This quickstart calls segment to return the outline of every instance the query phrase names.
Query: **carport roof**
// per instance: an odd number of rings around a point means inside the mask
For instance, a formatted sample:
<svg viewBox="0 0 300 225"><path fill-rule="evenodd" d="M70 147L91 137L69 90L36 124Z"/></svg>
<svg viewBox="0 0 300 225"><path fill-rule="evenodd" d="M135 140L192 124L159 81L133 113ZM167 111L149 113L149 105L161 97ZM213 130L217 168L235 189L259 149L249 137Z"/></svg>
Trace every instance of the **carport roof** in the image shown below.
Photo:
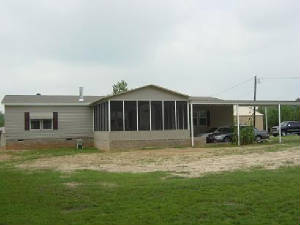
<svg viewBox="0 0 300 225"><path fill-rule="evenodd" d="M258 101L250 100L223 100L219 99L203 100L201 98L193 97L190 98L190 103L194 104L198 104L217 105L231 105L250 106L272 106L281 104L282 105L300 105L300 102L298 101L285 101L265 100L256 100Z"/></svg>

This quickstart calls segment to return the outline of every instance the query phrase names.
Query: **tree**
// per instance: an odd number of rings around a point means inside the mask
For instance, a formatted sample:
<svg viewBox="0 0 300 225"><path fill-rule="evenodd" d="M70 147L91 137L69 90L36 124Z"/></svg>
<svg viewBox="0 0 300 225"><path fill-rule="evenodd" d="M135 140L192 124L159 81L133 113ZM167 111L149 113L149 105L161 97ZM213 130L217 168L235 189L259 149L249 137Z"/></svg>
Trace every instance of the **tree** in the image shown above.
<svg viewBox="0 0 300 225"><path fill-rule="evenodd" d="M128 85L126 81L122 80L118 82L112 86L113 88L113 94L120 94L120 93L128 91Z"/></svg>
<svg viewBox="0 0 300 225"><path fill-rule="evenodd" d="M3 127L4 125L4 115L0 110L0 127Z"/></svg>
<svg viewBox="0 0 300 225"><path fill-rule="evenodd" d="M281 108L281 121L299 121L300 119L300 107L298 106L292 106L282 105ZM279 125L278 124L278 107L276 106L271 106L267 107L268 124L268 128ZM258 107L258 110L259 112L264 114L265 112L265 111L264 107Z"/></svg>

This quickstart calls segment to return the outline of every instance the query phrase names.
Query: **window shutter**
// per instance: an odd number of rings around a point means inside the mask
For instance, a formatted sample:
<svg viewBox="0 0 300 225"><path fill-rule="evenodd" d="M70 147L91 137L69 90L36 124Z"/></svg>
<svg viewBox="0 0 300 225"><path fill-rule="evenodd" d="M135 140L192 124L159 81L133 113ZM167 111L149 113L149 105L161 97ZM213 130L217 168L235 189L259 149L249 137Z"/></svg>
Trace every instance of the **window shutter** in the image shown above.
<svg viewBox="0 0 300 225"><path fill-rule="evenodd" d="M58 112L53 112L53 129L56 130L58 129Z"/></svg>
<svg viewBox="0 0 300 225"><path fill-rule="evenodd" d="M209 128L210 124L210 111L207 111L207 125Z"/></svg>
<svg viewBox="0 0 300 225"><path fill-rule="evenodd" d="M30 113L28 112L24 112L24 122L25 122L24 126L25 124L24 128L25 130L29 130L30 128Z"/></svg>

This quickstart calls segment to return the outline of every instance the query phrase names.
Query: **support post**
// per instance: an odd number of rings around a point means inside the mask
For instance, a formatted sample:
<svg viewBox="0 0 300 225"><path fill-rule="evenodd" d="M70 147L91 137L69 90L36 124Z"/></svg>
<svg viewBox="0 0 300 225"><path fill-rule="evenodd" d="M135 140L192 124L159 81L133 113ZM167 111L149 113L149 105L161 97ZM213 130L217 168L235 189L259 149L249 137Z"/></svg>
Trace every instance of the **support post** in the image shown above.
<svg viewBox="0 0 300 225"><path fill-rule="evenodd" d="M237 103L236 107L236 111L237 121L237 130L238 142L238 146L240 146L240 126L239 111L239 106Z"/></svg>
<svg viewBox="0 0 300 225"><path fill-rule="evenodd" d="M194 133L193 118L193 105L191 102L191 111L190 109L191 115L190 113L191 121L191 137L192 147L194 147Z"/></svg>
<svg viewBox="0 0 300 225"><path fill-rule="evenodd" d="M111 111L110 100L108 100L108 130L111 131Z"/></svg>
<svg viewBox="0 0 300 225"><path fill-rule="evenodd" d="M138 108L139 110L138 105L138 101L136 101L136 111L137 119L136 117L137 121L136 120L137 124L137 131L139 131L138 125L139 127L139 120L138 122L139 118L139 113Z"/></svg>
<svg viewBox="0 0 300 225"><path fill-rule="evenodd" d="M151 116L152 118L151 105L151 101L149 101L149 117L150 115L149 121L150 125L149 123L150 126L149 127L151 132L152 128L152 123Z"/></svg>
<svg viewBox="0 0 300 225"><path fill-rule="evenodd" d="M265 128L268 133L268 119L267 110L267 106L265 106Z"/></svg>
<svg viewBox="0 0 300 225"><path fill-rule="evenodd" d="M123 109L122 107L122 112L123 126L123 131L125 131L125 110L124 101L122 102L123 106L122 104Z"/></svg>
<svg viewBox="0 0 300 225"><path fill-rule="evenodd" d="M256 101L256 97L257 83L257 77L255 74L254 79L254 103ZM253 118L253 123L255 129L256 126L256 106L254 106L253 111L254 109Z"/></svg>
<svg viewBox="0 0 300 225"><path fill-rule="evenodd" d="M163 120L165 119L164 116L164 101L162 101L162 130L164 130L165 121Z"/></svg>
<svg viewBox="0 0 300 225"><path fill-rule="evenodd" d="M278 119L279 125L278 124L279 137L279 143L281 143L282 142L281 137L281 106L282 105L278 104Z"/></svg>
<svg viewBox="0 0 300 225"><path fill-rule="evenodd" d="M175 111L174 109L175 115L175 128L177 131L177 126L178 128L177 123L177 113L176 100L175 103Z"/></svg>
<svg viewBox="0 0 300 225"><path fill-rule="evenodd" d="M187 127L188 125L187 129L190 130L190 124L189 120L190 116L189 113L189 102L187 102Z"/></svg>

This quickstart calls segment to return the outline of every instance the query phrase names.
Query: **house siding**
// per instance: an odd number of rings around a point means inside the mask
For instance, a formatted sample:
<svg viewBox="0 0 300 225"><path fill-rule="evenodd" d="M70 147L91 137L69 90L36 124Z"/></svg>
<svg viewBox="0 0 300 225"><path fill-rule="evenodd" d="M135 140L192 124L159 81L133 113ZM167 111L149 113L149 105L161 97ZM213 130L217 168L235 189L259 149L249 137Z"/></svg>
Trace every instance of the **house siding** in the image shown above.
<svg viewBox="0 0 300 225"><path fill-rule="evenodd" d="M61 139L64 138L89 137L93 137L93 126L92 109L87 106L5 106L5 118L6 140L29 139L59 138ZM35 131L31 130L26 131L24 127L24 115L25 111L30 113L35 112L58 112L58 130L39 130Z"/></svg>
<svg viewBox="0 0 300 225"><path fill-rule="evenodd" d="M166 91L163 91L153 87L148 87L132 92L126 93L122 95L113 96L109 99L114 100L151 100L156 101L169 100L188 100L187 97L182 96L182 95L170 93Z"/></svg>
<svg viewBox="0 0 300 225"><path fill-rule="evenodd" d="M206 110L210 112L210 124L207 128L206 126L200 127L195 127L194 125L194 135L197 136L202 133L204 133L210 128L215 128L225 126L232 126L233 124L233 107L230 105L220 105L222 106L214 105L199 105L195 106L194 104L194 111L202 110Z"/></svg>

